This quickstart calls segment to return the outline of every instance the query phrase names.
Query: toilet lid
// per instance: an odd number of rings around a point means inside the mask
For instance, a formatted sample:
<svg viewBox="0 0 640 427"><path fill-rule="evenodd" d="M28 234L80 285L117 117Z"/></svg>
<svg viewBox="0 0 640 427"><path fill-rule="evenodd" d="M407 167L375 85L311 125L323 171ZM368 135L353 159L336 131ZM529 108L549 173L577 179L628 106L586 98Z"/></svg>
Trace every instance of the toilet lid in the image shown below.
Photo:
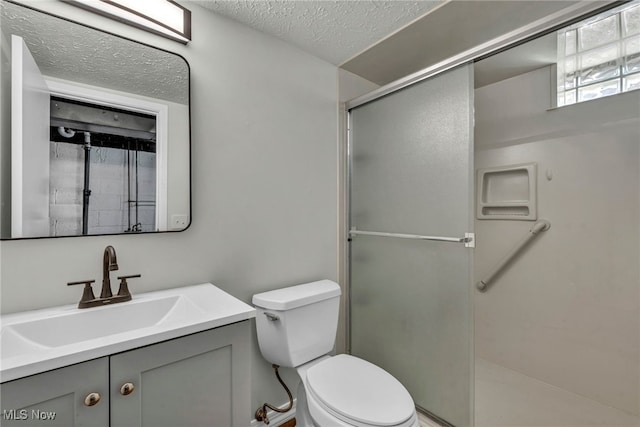
<svg viewBox="0 0 640 427"><path fill-rule="evenodd" d="M409 419L415 411L413 400L403 385L391 375L379 367L361 359L351 356L342 354L330 358L310 368L307 372L307 386L321 404L336 414L359 423L377 426L392 426L401 424Z"/></svg>

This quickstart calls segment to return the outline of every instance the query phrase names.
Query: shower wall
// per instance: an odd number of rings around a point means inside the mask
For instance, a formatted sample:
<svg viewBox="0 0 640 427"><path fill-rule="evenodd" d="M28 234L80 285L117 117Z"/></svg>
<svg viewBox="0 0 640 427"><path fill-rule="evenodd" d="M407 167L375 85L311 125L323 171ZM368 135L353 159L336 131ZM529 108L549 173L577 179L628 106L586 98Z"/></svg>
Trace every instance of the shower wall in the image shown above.
<svg viewBox="0 0 640 427"><path fill-rule="evenodd" d="M485 293L475 293L476 356L570 391L634 414L640 413L640 95L638 91L551 110L553 68L546 67L477 89L475 93L475 167L482 168L537 162L538 217L551 221L551 229L539 236ZM476 220L477 246L475 253L475 280L480 280L528 231L534 222L507 220Z"/></svg>

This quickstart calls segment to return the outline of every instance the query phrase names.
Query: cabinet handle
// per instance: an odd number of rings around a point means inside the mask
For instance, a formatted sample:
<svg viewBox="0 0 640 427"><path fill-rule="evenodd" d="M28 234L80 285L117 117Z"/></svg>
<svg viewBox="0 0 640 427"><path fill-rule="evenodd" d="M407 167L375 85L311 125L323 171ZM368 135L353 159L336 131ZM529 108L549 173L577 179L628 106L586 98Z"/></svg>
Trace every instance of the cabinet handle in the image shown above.
<svg viewBox="0 0 640 427"><path fill-rule="evenodd" d="M92 392L86 396L84 400L84 404L87 406L93 406L97 404L100 400L101 398L100 394L96 392Z"/></svg>
<svg viewBox="0 0 640 427"><path fill-rule="evenodd" d="M130 394L134 391L135 387L133 383L128 382L128 383L123 384L120 389L120 393L125 396Z"/></svg>

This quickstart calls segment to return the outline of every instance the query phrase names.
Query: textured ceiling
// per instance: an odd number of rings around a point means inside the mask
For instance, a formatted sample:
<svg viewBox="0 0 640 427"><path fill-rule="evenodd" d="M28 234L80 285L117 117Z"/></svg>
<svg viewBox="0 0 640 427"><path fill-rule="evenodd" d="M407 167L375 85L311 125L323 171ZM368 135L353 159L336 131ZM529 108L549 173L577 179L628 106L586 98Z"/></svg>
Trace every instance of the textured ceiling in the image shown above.
<svg viewBox="0 0 640 427"><path fill-rule="evenodd" d="M339 65L425 14L443 1L439 0L404 1L400 0L386 1L356 0L325 1L309 0L300 1L282 0L278 1L262 0L237 1L217 0L191 0L190 3L196 3L216 13L230 18L268 34L275 36L333 64Z"/></svg>
<svg viewBox="0 0 640 427"><path fill-rule="evenodd" d="M2 29L5 34L15 34L23 37L43 75L120 91L184 104L188 104L189 88L189 73L187 64L181 57L60 19L6 2L0 2L0 7L2 14Z"/></svg>

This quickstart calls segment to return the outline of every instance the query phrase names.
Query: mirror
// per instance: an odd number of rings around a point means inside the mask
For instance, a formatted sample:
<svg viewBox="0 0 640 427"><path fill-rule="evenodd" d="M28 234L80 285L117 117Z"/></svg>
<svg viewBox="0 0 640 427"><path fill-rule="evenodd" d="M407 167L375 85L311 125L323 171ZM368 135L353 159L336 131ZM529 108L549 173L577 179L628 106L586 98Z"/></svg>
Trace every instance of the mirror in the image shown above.
<svg viewBox="0 0 640 427"><path fill-rule="evenodd" d="M189 66L181 56L57 17L6 0L0 2L2 49L1 77L0 194L0 239L178 231L185 229L191 221L190 178Z"/></svg>

